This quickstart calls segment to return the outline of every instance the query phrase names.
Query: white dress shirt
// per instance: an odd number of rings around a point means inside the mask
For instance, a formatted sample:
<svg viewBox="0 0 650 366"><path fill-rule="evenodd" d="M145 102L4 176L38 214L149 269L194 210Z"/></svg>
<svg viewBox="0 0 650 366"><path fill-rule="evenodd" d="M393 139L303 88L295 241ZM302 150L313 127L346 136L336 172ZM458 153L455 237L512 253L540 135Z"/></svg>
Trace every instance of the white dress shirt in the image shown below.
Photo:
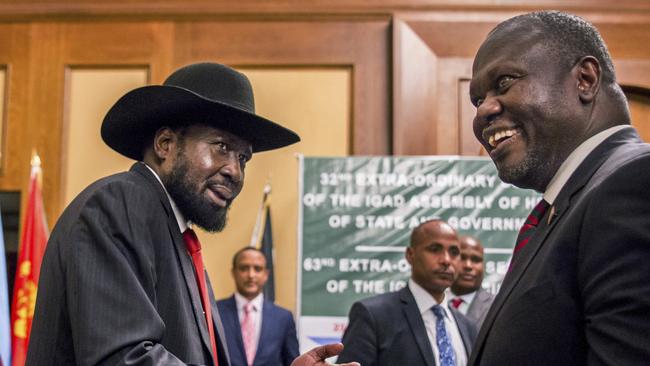
<svg viewBox="0 0 650 366"><path fill-rule="evenodd" d="M263 300L264 298L262 293L249 302L253 305L250 317L251 315L254 326L254 331L253 346L256 351L257 349L261 333ZM244 305L250 301L244 297L236 291L234 295L235 298L240 327L242 323L245 315L244 309Z"/></svg>
<svg viewBox="0 0 650 366"><path fill-rule="evenodd" d="M179 227L181 233L184 233L187 228L191 226L191 223L186 220L169 194L157 173L150 167L145 163L143 163L153 174L161 185L166 194L168 198Z"/></svg>
<svg viewBox="0 0 650 366"><path fill-rule="evenodd" d="M409 279L408 286L414 297L424 323L430 343L433 349L434 357L436 366L440 366L440 358L436 340L436 317L431 309L433 306L438 304L434 298L423 288L411 279ZM441 307L445 316L445 327L456 357L456 366L465 366L467 363L467 354L455 319L449 311L446 299L443 299Z"/></svg>
<svg viewBox="0 0 650 366"><path fill-rule="evenodd" d="M553 204L559 193L568 180L578 167L591 152L608 137L623 129L632 127L628 125L619 125L607 129L591 137L578 146L567 158L562 164L554 176L549 183L543 196L544 200L551 205Z"/></svg>

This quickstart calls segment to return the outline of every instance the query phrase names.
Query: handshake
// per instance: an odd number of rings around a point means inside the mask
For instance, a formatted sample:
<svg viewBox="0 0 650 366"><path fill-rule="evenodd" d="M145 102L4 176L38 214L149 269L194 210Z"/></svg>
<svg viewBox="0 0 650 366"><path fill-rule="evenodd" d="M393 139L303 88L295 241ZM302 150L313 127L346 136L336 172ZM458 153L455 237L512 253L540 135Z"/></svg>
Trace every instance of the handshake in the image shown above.
<svg viewBox="0 0 650 366"><path fill-rule="evenodd" d="M291 366L321 366L332 365L325 362L327 358L338 355L343 349L343 344L339 343L335 343L314 348L308 352L298 357L292 362ZM341 364L338 366L360 366L360 364L356 362Z"/></svg>

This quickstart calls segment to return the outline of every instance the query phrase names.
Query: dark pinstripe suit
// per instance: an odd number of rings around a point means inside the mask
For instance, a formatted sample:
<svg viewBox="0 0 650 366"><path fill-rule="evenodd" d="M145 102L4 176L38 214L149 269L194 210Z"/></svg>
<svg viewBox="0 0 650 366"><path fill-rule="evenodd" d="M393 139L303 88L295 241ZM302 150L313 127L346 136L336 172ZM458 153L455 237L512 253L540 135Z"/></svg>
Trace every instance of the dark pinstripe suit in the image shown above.
<svg viewBox="0 0 650 366"><path fill-rule="evenodd" d="M186 253L181 233L165 192L153 174L141 163L136 163L129 171L99 180L83 191L66 209L58 221L49 240L41 271L37 301L27 361L27 365L175 365L190 364L211 365L209 339L190 257ZM212 294L212 307L221 366L228 365L223 329Z"/></svg>

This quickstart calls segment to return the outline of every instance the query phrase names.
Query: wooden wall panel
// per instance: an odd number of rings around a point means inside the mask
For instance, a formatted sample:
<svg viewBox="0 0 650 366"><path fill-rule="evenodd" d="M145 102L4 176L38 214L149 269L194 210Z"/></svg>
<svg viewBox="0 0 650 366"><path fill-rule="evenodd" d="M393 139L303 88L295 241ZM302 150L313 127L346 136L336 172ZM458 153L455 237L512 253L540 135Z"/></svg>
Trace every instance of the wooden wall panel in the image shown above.
<svg viewBox="0 0 650 366"><path fill-rule="evenodd" d="M394 142L394 153L411 155L430 154L477 155L484 154L471 132L472 107L465 92L467 87L464 83L471 78L471 66L474 55L488 32L500 21L520 13L516 11L498 9L493 11L448 13L444 12L418 12L398 13L394 27L402 29L407 28L420 39L398 36L407 32L396 32L395 42L402 43L395 45L394 82L393 100L395 104L393 118ZM576 13L593 22L600 30L612 54L620 84L650 90L650 47L650 14L643 12L625 16L614 13L598 12L591 10ZM419 71L424 88L408 86L409 81ZM644 119L635 124L643 124L639 129L646 130ZM413 53L414 45L419 45L419 53ZM646 109L635 105L637 111ZM430 67L435 67L435 73L430 72ZM428 53L421 48L426 45Z"/></svg>
<svg viewBox="0 0 650 366"><path fill-rule="evenodd" d="M21 166L20 161L29 161L30 153L30 148L28 143L33 137L28 133L29 129L26 122L28 99L27 87L29 75L29 51L28 47L29 29L26 24L0 24L0 63L5 71L5 78L4 101L4 111L2 132L2 141L0 154L0 189L8 191L18 191L27 184L29 173L29 166Z"/></svg>
<svg viewBox="0 0 650 366"><path fill-rule="evenodd" d="M398 155L454 155L458 154L475 155L479 153L480 148L467 126L468 111L473 110L468 98L462 92L465 83L471 78L471 67L473 56L483 38L496 22L491 16L487 17L483 21L436 14L423 15L418 13L399 14L395 21L396 37L395 56L394 88L393 139L394 153Z"/></svg>
<svg viewBox="0 0 650 366"><path fill-rule="evenodd" d="M66 206L85 188L97 179L119 172L128 170L134 161L115 152L102 141L100 133L100 127L106 112L122 95L133 89L147 84L148 69L130 67L100 67L68 68L66 80L67 85L65 103L66 112L65 121L66 126L64 138L62 160L62 182L61 189L63 196L62 205Z"/></svg>
<svg viewBox="0 0 650 366"><path fill-rule="evenodd" d="M616 1L606 0L378 0L374 1L362 0L240 0L236 1L228 0L113 0L109 1L87 0L0 0L0 16L20 17L95 16L131 16L208 15L221 14L238 16L244 14L325 14L329 15L346 14L373 14L409 10L426 11L448 9L469 11L479 9L488 10L492 8L511 9L522 11L528 11L538 9L564 9L574 11L588 9L629 14L650 9L650 3L645 0L620 0Z"/></svg>
<svg viewBox="0 0 650 366"><path fill-rule="evenodd" d="M60 148L68 143L67 137L69 133L67 103L70 70L74 68L133 68L149 70L149 78L159 83L171 70L173 31L173 24L166 22L121 22L105 23L83 22L63 22L58 24L47 23L35 25L49 34L57 34L57 40L49 43L59 44L57 52L50 57L49 68L50 86L56 86L54 95L48 99L49 106L44 107L56 112L49 122L59 134L51 140L53 146L48 150L61 164L59 170L63 173L67 168L64 163L69 159L64 155L67 150ZM64 173L57 176L45 174L50 180L48 187L54 191L47 201L50 205L45 207L54 213L50 222L54 222L59 213L63 209L66 183Z"/></svg>
<svg viewBox="0 0 650 366"><path fill-rule="evenodd" d="M435 101L437 86L437 56L413 30L406 22L395 20L394 25L394 37L396 41L394 49L394 56L395 64L400 66L394 69L393 84L394 88L393 99L393 152L398 155L423 154L436 150L437 133L435 120L438 113L437 105Z"/></svg>

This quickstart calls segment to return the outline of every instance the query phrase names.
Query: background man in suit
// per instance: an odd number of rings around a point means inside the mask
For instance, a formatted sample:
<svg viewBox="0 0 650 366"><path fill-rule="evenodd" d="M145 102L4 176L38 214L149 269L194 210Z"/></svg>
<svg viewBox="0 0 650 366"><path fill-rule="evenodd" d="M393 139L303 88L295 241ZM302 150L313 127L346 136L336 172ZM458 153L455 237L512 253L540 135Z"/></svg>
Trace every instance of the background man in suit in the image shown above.
<svg viewBox="0 0 650 366"><path fill-rule="evenodd" d="M268 278L267 262L263 252L253 247L244 247L233 256L231 273L235 281L237 291L234 295L226 299L219 300L217 304L227 337L231 363L232 366L264 366L276 366L283 365L288 366L299 355L299 349L294 320L290 312L264 299L262 291Z"/></svg>
<svg viewBox="0 0 650 366"><path fill-rule="evenodd" d="M459 236L461 253L457 268L458 276L451 288L450 305L457 309L475 324L477 329L480 329L481 325L494 298L495 297L481 287L484 273L484 250L480 242L475 238L468 236Z"/></svg>
<svg viewBox="0 0 650 366"><path fill-rule="evenodd" d="M188 65L176 71L161 85L148 86L129 91L109 110L102 124L102 137L109 146L124 156L137 160L130 171L100 179L81 192L64 211L51 234L43 261L27 361L27 365L229 365L224 333L200 254L200 245L190 226L196 225L210 231L219 231L224 227L229 206L242 189L246 164L253 153L282 147L300 141L296 133L255 114L252 88L246 76L226 66L212 63ZM322 364L323 358L340 351L341 344L316 349L296 360L296 365Z"/></svg>
<svg viewBox="0 0 650 366"><path fill-rule="evenodd" d="M470 360L470 365L642 365L650 361L650 267L647 262L650 254L650 147L642 142L631 124L625 96L617 83L612 62L604 42L595 27L578 17L560 12L538 12L515 17L500 24L490 32L476 55L470 89L471 98L477 109L474 125L475 134L491 156L503 181L543 193L545 202L537 206L520 232L509 271L482 326Z"/></svg>
<svg viewBox="0 0 650 366"><path fill-rule="evenodd" d="M471 322L455 310L449 308L445 299L445 291L453 282L456 276L455 262L459 260L460 250L457 234L445 221L433 220L422 224L411 232L410 246L406 250L406 258L412 267L412 274L407 287L395 292L380 295L354 303L348 316L350 321L343 337L345 348L339 357L340 361L356 360L364 366L417 365L440 366L465 365L476 331Z"/></svg>

